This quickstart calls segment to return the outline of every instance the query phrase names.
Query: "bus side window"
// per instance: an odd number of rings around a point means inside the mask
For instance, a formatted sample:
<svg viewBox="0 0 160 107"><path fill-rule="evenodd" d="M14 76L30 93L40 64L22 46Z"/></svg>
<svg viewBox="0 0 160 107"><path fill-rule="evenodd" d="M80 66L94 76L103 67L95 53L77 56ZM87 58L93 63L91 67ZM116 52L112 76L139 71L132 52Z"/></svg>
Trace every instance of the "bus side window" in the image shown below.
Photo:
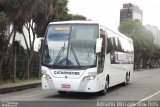
<svg viewBox="0 0 160 107"><path fill-rule="evenodd" d="M110 52L110 57L111 61L110 59L111 63L111 64L115 64L116 63L115 60L116 60L115 57L115 51L119 50L118 49L118 41L117 43L118 39L115 37L110 37L108 38L107 39L107 45L106 54L109 54Z"/></svg>
<svg viewBox="0 0 160 107"><path fill-rule="evenodd" d="M113 47L111 38L107 38L107 46L106 53L110 53L113 49Z"/></svg>

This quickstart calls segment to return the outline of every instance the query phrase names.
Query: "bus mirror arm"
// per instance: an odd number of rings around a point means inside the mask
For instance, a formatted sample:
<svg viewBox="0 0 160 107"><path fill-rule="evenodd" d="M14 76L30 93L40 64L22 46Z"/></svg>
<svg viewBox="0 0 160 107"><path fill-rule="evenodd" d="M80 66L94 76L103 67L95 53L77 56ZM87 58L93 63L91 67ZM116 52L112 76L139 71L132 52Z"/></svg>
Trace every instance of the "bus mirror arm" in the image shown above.
<svg viewBox="0 0 160 107"><path fill-rule="evenodd" d="M40 50L43 38L36 38L34 42L34 51L37 52Z"/></svg>
<svg viewBox="0 0 160 107"><path fill-rule="evenodd" d="M101 52L102 44L102 38L98 38L96 41L96 53L97 53Z"/></svg>

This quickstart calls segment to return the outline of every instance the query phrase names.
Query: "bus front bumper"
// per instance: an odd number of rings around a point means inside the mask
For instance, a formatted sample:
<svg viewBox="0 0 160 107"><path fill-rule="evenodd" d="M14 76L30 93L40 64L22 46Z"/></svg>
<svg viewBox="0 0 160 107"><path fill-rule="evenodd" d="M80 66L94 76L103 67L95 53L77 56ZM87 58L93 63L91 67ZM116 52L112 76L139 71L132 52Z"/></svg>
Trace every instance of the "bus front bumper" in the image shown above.
<svg viewBox="0 0 160 107"><path fill-rule="evenodd" d="M51 78L53 79L43 78L42 76L42 89L52 89L61 91L76 92L96 92L100 91L100 88L98 88L98 85L96 81L96 78L91 80L75 79L58 78Z"/></svg>

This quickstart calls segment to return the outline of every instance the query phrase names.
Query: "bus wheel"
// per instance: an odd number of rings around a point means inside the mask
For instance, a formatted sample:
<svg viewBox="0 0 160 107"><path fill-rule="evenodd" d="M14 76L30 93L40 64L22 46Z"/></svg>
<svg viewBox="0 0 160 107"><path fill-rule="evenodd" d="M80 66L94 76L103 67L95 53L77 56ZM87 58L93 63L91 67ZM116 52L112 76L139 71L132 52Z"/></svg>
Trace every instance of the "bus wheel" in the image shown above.
<svg viewBox="0 0 160 107"><path fill-rule="evenodd" d="M100 91L100 95L106 95L107 92L109 87L109 82L107 81L105 81L105 88L104 89Z"/></svg>
<svg viewBox="0 0 160 107"><path fill-rule="evenodd" d="M127 72L125 79L124 85L128 85L129 84L130 76Z"/></svg>
<svg viewBox="0 0 160 107"><path fill-rule="evenodd" d="M62 95L66 93L65 91L58 91L58 93Z"/></svg>

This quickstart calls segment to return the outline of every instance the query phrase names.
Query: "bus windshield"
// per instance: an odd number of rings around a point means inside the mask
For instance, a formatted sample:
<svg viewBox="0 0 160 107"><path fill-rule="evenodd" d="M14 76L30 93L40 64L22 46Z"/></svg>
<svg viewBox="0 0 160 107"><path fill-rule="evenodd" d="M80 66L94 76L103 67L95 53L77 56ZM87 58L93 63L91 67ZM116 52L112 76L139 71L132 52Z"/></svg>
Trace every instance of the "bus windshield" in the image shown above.
<svg viewBox="0 0 160 107"><path fill-rule="evenodd" d="M44 42L43 57L43 61L42 63L46 65L52 66L55 68L73 68L71 67L78 68L85 67L96 66L96 55L95 51L96 43L96 39L98 36L98 25L94 24L69 24L71 25L65 24L58 24L54 25L49 25L47 30L47 34Z"/></svg>

